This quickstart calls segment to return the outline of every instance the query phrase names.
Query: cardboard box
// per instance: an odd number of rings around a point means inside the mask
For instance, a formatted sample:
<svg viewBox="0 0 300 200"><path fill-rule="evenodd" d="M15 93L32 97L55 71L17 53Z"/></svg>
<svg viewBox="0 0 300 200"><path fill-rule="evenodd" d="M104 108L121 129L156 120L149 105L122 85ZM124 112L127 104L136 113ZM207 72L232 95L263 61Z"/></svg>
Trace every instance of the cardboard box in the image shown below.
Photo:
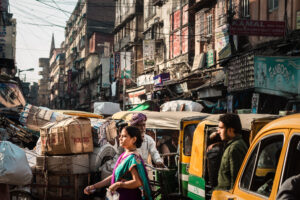
<svg viewBox="0 0 300 200"><path fill-rule="evenodd" d="M72 118L68 118L58 122L49 123L41 128L40 131L41 143L42 155L46 155L44 154L47 153L47 155L56 155L73 154L86 153L93 152L93 142L91 130L91 124L89 119L83 118L74 117Z"/></svg>
<svg viewBox="0 0 300 200"><path fill-rule="evenodd" d="M77 154L79 155L58 156L37 156L36 159L36 169L38 170L42 170L42 171L46 169L50 172L56 172L70 174L80 174L89 173L89 155L87 154Z"/></svg>

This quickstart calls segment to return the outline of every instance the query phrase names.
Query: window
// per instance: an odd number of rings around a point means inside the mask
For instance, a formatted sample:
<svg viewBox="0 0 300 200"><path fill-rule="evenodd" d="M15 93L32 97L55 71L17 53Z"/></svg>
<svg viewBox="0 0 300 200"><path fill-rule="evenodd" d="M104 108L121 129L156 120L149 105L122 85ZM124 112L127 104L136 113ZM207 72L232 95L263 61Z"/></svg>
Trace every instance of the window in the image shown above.
<svg viewBox="0 0 300 200"><path fill-rule="evenodd" d="M197 124L189 124L191 125L187 125L184 129L183 149L184 155L189 156L191 155L192 145L193 138L194 132L197 126Z"/></svg>
<svg viewBox="0 0 300 200"><path fill-rule="evenodd" d="M273 185L273 181L282 147L283 141L283 135L278 135L274 135L266 138L261 140L261 141L255 148L251 154L245 168L240 181L240 187L245 190L251 191L260 195L264 196L269 197Z"/></svg>
<svg viewBox="0 0 300 200"><path fill-rule="evenodd" d="M271 12L276 9L278 8L278 0L268 0L268 6L269 12Z"/></svg>
<svg viewBox="0 0 300 200"><path fill-rule="evenodd" d="M300 173L300 159L294 159L300 157L300 133L296 133L291 139L289 143L289 145L287 153L287 157L286 162L284 166L284 172L283 177L281 181L281 184L287 179L292 176L296 175Z"/></svg>
<svg viewBox="0 0 300 200"><path fill-rule="evenodd" d="M212 33L212 16L210 13L207 17L207 35L213 34Z"/></svg>
<svg viewBox="0 0 300 200"><path fill-rule="evenodd" d="M205 29L204 18L204 14L203 12L200 16L200 36L203 36L205 33Z"/></svg>
<svg viewBox="0 0 300 200"><path fill-rule="evenodd" d="M249 0L242 0L241 3L241 16L244 17L248 17L249 15Z"/></svg>
<svg viewBox="0 0 300 200"><path fill-rule="evenodd" d="M226 20L226 11L225 0L219 0L217 4L217 9L218 15L217 15L218 17L217 22L218 20L218 25L221 26L225 24Z"/></svg>

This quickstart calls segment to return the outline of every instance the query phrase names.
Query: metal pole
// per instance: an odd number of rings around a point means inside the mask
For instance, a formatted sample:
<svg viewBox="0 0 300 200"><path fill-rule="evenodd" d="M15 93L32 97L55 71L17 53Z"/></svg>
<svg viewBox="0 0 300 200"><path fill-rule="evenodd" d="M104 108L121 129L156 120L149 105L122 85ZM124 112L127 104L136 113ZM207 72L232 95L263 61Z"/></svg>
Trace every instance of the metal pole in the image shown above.
<svg viewBox="0 0 300 200"><path fill-rule="evenodd" d="M123 70L123 111L125 111L125 107L126 97L125 98L126 90L126 86L125 73L127 61L126 58L126 51L125 53L124 57L125 55L124 61L125 59L125 66Z"/></svg>

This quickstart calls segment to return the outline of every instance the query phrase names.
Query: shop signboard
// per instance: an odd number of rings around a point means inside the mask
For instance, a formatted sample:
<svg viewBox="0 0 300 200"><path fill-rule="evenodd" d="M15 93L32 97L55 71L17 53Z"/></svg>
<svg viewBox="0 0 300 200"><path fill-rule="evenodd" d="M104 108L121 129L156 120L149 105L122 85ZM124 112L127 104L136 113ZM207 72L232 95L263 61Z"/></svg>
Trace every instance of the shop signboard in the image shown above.
<svg viewBox="0 0 300 200"><path fill-rule="evenodd" d="M154 78L153 80L154 75L152 74L146 74L144 75L140 75L137 79L137 86L141 86L146 85L154 84Z"/></svg>
<svg viewBox="0 0 300 200"><path fill-rule="evenodd" d="M207 60L206 58L207 62L207 67L210 67L214 65L215 64L214 59L215 61L215 53L213 49L209 49L211 50L208 50L206 56L207 54Z"/></svg>
<svg viewBox="0 0 300 200"><path fill-rule="evenodd" d="M297 11L296 22L296 29L300 29L300 11Z"/></svg>
<svg viewBox="0 0 300 200"><path fill-rule="evenodd" d="M230 34L235 35L243 35L250 36L248 35L257 36L267 36L280 37L284 36L285 32L285 22L283 21L262 21L258 20L238 19L234 19L231 24L230 27Z"/></svg>
<svg viewBox="0 0 300 200"><path fill-rule="evenodd" d="M144 66L145 68L149 67L154 66L155 62L155 57L154 59L155 51L155 40L143 40L143 50Z"/></svg>
<svg viewBox="0 0 300 200"><path fill-rule="evenodd" d="M164 73L160 74L156 76L153 78L154 82L155 87L156 86L163 85L163 82L170 80L170 74L168 73Z"/></svg>
<svg viewBox="0 0 300 200"><path fill-rule="evenodd" d="M276 91L289 93L292 94L299 94L300 88L300 57L270 57L254 56L254 64L255 88L258 88L276 92Z"/></svg>
<svg viewBox="0 0 300 200"><path fill-rule="evenodd" d="M142 86L142 89L131 92L128 92L128 104L131 105L135 105L140 104L144 102L144 100L141 100L140 96L146 94L146 88L145 90Z"/></svg>

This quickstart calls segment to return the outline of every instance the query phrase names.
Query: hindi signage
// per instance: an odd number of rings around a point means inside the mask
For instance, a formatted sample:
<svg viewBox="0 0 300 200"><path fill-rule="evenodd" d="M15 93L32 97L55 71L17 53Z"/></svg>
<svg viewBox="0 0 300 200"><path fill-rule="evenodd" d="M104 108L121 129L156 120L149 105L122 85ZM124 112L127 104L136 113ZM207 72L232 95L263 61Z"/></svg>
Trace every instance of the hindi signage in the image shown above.
<svg viewBox="0 0 300 200"><path fill-rule="evenodd" d="M234 35L238 35L267 36L280 37L284 36L285 32L285 22L281 21L262 21L256 20L238 19L234 19L231 24L230 27L230 34Z"/></svg>

